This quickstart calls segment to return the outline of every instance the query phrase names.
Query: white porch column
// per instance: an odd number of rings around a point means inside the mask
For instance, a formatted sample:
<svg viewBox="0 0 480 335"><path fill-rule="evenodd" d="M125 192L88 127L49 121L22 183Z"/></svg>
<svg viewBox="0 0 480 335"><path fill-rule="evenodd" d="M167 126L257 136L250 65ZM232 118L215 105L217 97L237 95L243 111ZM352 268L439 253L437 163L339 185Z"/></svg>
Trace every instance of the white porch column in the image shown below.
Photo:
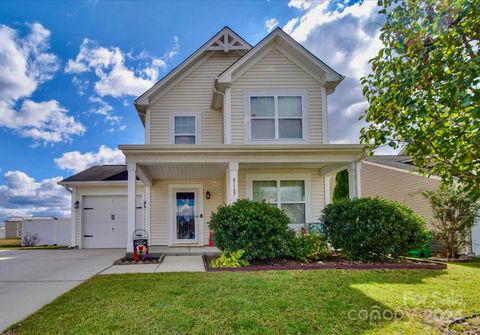
<svg viewBox="0 0 480 335"><path fill-rule="evenodd" d="M332 176L325 176L324 179L324 197L325 205L327 205L331 203L331 180Z"/></svg>
<svg viewBox="0 0 480 335"><path fill-rule="evenodd" d="M226 200L227 204L231 204L238 200L238 174L239 164L236 162L230 162L228 168L226 172L226 182L227 198Z"/></svg>
<svg viewBox="0 0 480 335"><path fill-rule="evenodd" d="M351 199L361 197L361 163L359 162L353 162L349 164L348 169L349 195Z"/></svg>
<svg viewBox="0 0 480 335"><path fill-rule="evenodd" d="M136 163L127 163L128 177L128 187L127 216L127 220L128 218L127 225L127 252L133 252L133 243L132 236L134 232L136 225L136 167Z"/></svg>
<svg viewBox="0 0 480 335"><path fill-rule="evenodd" d="M70 247L73 247L72 248L76 246L76 240L77 220L77 211L80 210L75 208L75 203L77 200L77 187L73 186L71 192L71 228ZM80 204L79 203L79 208L80 208Z"/></svg>

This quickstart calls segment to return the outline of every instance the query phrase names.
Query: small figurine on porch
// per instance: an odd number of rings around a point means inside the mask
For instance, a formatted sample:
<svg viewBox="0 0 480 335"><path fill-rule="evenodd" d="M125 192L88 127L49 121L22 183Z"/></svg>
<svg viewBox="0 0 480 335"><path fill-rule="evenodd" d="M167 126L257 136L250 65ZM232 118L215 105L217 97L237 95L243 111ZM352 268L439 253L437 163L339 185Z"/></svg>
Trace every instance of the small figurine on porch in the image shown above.
<svg viewBox="0 0 480 335"><path fill-rule="evenodd" d="M144 230L140 229L136 229L138 230L135 230L133 236L132 235L133 240L134 250L134 261L136 262L141 261L145 261L149 259L148 248L148 233Z"/></svg>

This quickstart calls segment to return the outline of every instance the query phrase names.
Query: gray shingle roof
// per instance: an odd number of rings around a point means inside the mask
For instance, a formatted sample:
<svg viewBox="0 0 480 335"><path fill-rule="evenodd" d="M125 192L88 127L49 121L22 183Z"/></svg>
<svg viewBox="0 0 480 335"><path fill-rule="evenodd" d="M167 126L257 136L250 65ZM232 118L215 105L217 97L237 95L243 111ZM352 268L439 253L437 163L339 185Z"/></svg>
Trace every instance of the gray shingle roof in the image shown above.
<svg viewBox="0 0 480 335"><path fill-rule="evenodd" d="M403 169L409 171L418 171L418 169L413 165L412 161L411 156L401 155L375 155L373 156L369 156L365 157L365 161L396 168Z"/></svg>
<svg viewBox="0 0 480 335"><path fill-rule="evenodd" d="M87 169L65 179L60 182L64 183L72 182L93 181L128 181L127 165L101 165L99 166L94 166Z"/></svg>

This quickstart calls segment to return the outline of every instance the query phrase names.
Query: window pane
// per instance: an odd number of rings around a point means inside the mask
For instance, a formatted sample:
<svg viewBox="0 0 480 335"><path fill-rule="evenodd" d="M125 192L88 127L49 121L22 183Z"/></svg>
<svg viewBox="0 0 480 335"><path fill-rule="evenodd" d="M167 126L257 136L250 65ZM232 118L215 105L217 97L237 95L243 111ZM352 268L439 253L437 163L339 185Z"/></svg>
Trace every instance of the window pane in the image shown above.
<svg viewBox="0 0 480 335"><path fill-rule="evenodd" d="M195 133L195 117L193 116L175 116L175 134L190 134L194 135Z"/></svg>
<svg viewBox="0 0 480 335"><path fill-rule="evenodd" d="M278 104L279 116L282 117L302 117L302 97L300 96L287 96L283 97L278 97Z"/></svg>
<svg viewBox="0 0 480 335"><path fill-rule="evenodd" d="M281 191L281 201L283 202L300 201L304 201L305 199L305 188L304 181L302 180L300 181L282 181L280 182L281 188L280 193Z"/></svg>
<svg viewBox="0 0 480 335"><path fill-rule="evenodd" d="M251 117L273 117L274 115L274 97L252 97L250 98L251 106Z"/></svg>
<svg viewBox="0 0 480 335"><path fill-rule="evenodd" d="M175 136L175 144L195 144L195 136Z"/></svg>
<svg viewBox="0 0 480 335"><path fill-rule="evenodd" d="M287 215L291 220L291 223L294 224L306 223L305 216L305 204L301 203L303 204L282 204L281 207Z"/></svg>
<svg viewBox="0 0 480 335"><path fill-rule="evenodd" d="M275 123L274 119L255 119L251 120L251 137L254 139L274 139L275 137Z"/></svg>
<svg viewBox="0 0 480 335"><path fill-rule="evenodd" d="M260 201L264 200L267 202L277 202L277 190L276 181L253 181L253 200L256 201Z"/></svg>
<svg viewBox="0 0 480 335"><path fill-rule="evenodd" d="M279 122L279 138L284 139L302 139L303 137L302 124L302 120L300 119L280 119Z"/></svg>

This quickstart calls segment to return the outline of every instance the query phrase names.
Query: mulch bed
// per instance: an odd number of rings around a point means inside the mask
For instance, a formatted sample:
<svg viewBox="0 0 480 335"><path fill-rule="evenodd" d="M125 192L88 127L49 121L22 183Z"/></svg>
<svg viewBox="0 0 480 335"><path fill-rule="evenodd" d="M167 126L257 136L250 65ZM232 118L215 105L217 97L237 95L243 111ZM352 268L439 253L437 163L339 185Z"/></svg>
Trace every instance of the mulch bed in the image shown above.
<svg viewBox="0 0 480 335"><path fill-rule="evenodd" d="M149 260L135 262L132 257L125 256L119 259L114 261L113 265L123 265L142 264L158 264L162 262L164 258L163 254L159 256L150 256Z"/></svg>
<svg viewBox="0 0 480 335"><path fill-rule="evenodd" d="M231 272L244 271L258 271L281 270L306 270L329 269L341 269L364 270L387 269L412 270L443 270L447 269L447 264L425 260L421 260L405 258L392 262L363 262L351 261L338 257L331 257L323 261L308 264L304 264L294 260L288 259L277 259L263 262L257 261L250 262L250 266L234 268L213 268L209 266L210 262L216 257L212 256L203 256L205 267L208 272L218 272L227 271Z"/></svg>

